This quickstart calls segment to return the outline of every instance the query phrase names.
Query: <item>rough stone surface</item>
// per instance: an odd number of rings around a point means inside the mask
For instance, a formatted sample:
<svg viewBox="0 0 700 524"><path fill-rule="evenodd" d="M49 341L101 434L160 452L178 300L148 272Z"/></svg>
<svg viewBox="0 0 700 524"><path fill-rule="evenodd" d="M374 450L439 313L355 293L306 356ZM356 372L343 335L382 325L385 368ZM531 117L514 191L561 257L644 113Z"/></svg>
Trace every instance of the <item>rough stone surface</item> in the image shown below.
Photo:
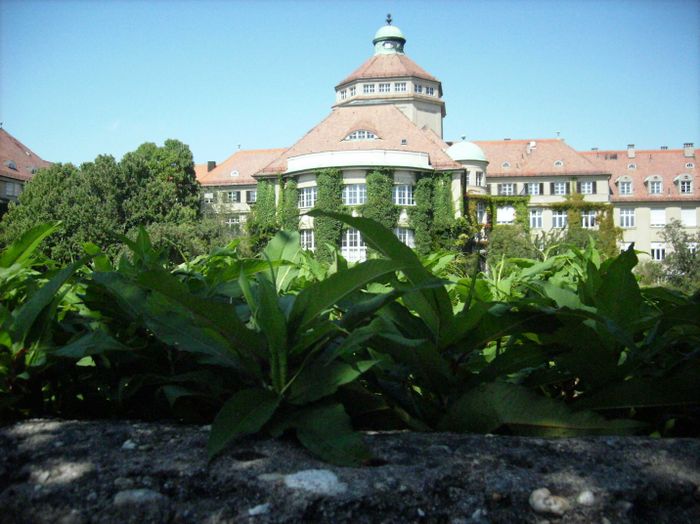
<svg viewBox="0 0 700 524"><path fill-rule="evenodd" d="M543 521L569 523L609 522L700 523L700 440L605 437L556 440L518 437L412 433L367 433L365 439L376 458L364 468L341 468L322 463L291 441L248 438L235 443L210 464L206 459L207 428L162 423L32 420L0 428L0 523L194 523L355 522L534 523ZM562 516L537 514L529 505L529 495L541 487L566 500L570 507ZM313 469L328 472L309 477L320 486L344 487L327 491L289 487L287 479L307 478ZM138 445L132 449L122 448L128 439Z"/></svg>

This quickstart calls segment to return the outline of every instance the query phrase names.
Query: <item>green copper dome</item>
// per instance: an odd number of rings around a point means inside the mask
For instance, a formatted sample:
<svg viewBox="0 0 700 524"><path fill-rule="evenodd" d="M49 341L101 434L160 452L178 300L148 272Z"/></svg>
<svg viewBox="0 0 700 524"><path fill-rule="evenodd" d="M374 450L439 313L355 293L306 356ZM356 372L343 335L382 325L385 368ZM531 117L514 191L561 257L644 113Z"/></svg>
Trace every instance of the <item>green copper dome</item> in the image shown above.
<svg viewBox="0 0 700 524"><path fill-rule="evenodd" d="M379 29L376 33L373 42L375 49L375 55L386 54L394 54L398 53L403 54L406 40L402 32L398 27L391 25L391 15L387 15L387 24Z"/></svg>

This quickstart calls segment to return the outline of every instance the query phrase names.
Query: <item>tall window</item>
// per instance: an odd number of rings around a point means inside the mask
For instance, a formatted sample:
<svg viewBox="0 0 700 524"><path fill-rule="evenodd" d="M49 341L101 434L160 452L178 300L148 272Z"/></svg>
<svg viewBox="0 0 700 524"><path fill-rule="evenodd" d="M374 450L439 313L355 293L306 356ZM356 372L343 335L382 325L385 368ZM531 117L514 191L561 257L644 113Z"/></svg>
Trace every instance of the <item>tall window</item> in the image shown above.
<svg viewBox="0 0 700 524"><path fill-rule="evenodd" d="M584 228L591 229L596 226L596 210L585 210L581 212L582 226Z"/></svg>
<svg viewBox="0 0 700 524"><path fill-rule="evenodd" d="M300 188L298 191L298 208L310 208L314 207L317 197L317 187L307 187L305 188Z"/></svg>
<svg viewBox="0 0 700 524"><path fill-rule="evenodd" d="M349 96L352 97L356 95L356 86L353 86L349 88Z"/></svg>
<svg viewBox="0 0 700 524"><path fill-rule="evenodd" d="M390 91L390 83L379 83L378 87L378 91L381 93L388 92Z"/></svg>
<svg viewBox="0 0 700 524"><path fill-rule="evenodd" d="M341 241L341 253L344 258L351 262L353 262L365 260L366 256L366 246L359 231L353 228L348 228L342 232Z"/></svg>
<svg viewBox="0 0 700 524"><path fill-rule="evenodd" d="M435 88L433 87L426 87L426 94L430 96L434 96L435 92Z"/></svg>
<svg viewBox="0 0 700 524"><path fill-rule="evenodd" d="M652 180L654 181L650 181L648 185L650 194L661 194L662 192L662 181L658 180Z"/></svg>
<svg viewBox="0 0 700 524"><path fill-rule="evenodd" d="M311 251L315 251L315 244L314 229L302 229L299 231L300 235L300 245L302 249Z"/></svg>
<svg viewBox="0 0 700 524"><path fill-rule="evenodd" d="M247 191L246 192L246 203L251 204L256 202L257 192L256 190L249 190Z"/></svg>
<svg viewBox="0 0 700 524"><path fill-rule="evenodd" d="M542 209L537 208L529 210L529 218L530 228L535 229L541 229L543 226L543 219L542 221L543 214Z"/></svg>
<svg viewBox="0 0 700 524"><path fill-rule="evenodd" d="M419 84L414 84L414 91L417 93L422 93L423 91L423 86Z"/></svg>
<svg viewBox="0 0 700 524"><path fill-rule="evenodd" d="M683 194L688 194L692 193L692 182L689 180L681 180L680 183L680 193Z"/></svg>
<svg viewBox="0 0 700 524"><path fill-rule="evenodd" d="M696 208L681 208L681 222L684 227L697 227L697 212Z"/></svg>
<svg viewBox="0 0 700 524"><path fill-rule="evenodd" d="M661 243L652 243L650 253L652 260L657 261L663 261L665 258L665 244Z"/></svg>
<svg viewBox="0 0 700 524"><path fill-rule="evenodd" d="M484 202L478 200L476 208L477 218L477 222L481 224L485 224L487 222L486 205Z"/></svg>
<svg viewBox="0 0 700 524"><path fill-rule="evenodd" d="M227 201L230 203L239 203L240 201L240 191L229 191L226 193Z"/></svg>
<svg viewBox="0 0 700 524"><path fill-rule="evenodd" d="M666 222L666 211L664 208L656 209L651 208L650 213L650 225L653 227L661 227L665 226Z"/></svg>
<svg viewBox="0 0 700 524"><path fill-rule="evenodd" d="M497 224L513 224L515 219L515 210L513 206L502 206L497 208Z"/></svg>
<svg viewBox="0 0 700 524"><path fill-rule="evenodd" d="M526 186L526 193L529 195L540 195L541 193L541 185L542 184L534 182L536 183L527 183Z"/></svg>
<svg viewBox="0 0 700 524"><path fill-rule="evenodd" d="M513 195L515 191L515 184L513 183L503 183L497 185L498 195Z"/></svg>
<svg viewBox="0 0 700 524"><path fill-rule="evenodd" d="M414 230L406 228L398 227L393 230L398 239L409 247L414 248L415 246Z"/></svg>
<svg viewBox="0 0 700 524"><path fill-rule="evenodd" d="M395 205L408 206L416 205L415 204L413 193L413 186L409 184L402 184L398 185L393 185L393 201Z"/></svg>
<svg viewBox="0 0 700 524"><path fill-rule="evenodd" d="M624 228L630 228L635 227L635 212L634 208L620 208L620 226Z"/></svg>
<svg viewBox="0 0 700 524"><path fill-rule="evenodd" d="M557 228L562 229L566 227L568 222L568 215L566 210L553 210L552 218L553 228Z"/></svg>
<svg viewBox="0 0 700 524"><path fill-rule="evenodd" d="M552 185L552 194L560 196L568 194L569 185L568 182L553 182Z"/></svg>
<svg viewBox="0 0 700 524"><path fill-rule="evenodd" d="M394 83L394 90L397 92L406 92L407 90L407 86L406 82L398 82Z"/></svg>
<svg viewBox="0 0 700 524"><path fill-rule="evenodd" d="M347 98L347 91L345 90L341 90L340 92L340 96L341 100L343 100Z"/></svg>
<svg viewBox="0 0 700 524"><path fill-rule="evenodd" d="M371 94L375 92L375 84L364 84L363 87L363 93L366 94Z"/></svg>
<svg viewBox="0 0 700 524"><path fill-rule="evenodd" d="M342 198L345 205L360 205L365 203L367 198L366 191L366 184L348 184L343 186Z"/></svg>
<svg viewBox="0 0 700 524"><path fill-rule="evenodd" d="M579 183L579 193L584 194L592 194L596 191L594 191L595 186L593 181L584 181Z"/></svg>
<svg viewBox="0 0 700 524"><path fill-rule="evenodd" d="M622 195L631 195L632 193L632 182L630 181L623 181L619 182L619 194Z"/></svg>
<svg viewBox="0 0 700 524"><path fill-rule="evenodd" d="M483 184L483 172L479 171L477 171L476 174L476 186L482 186Z"/></svg>

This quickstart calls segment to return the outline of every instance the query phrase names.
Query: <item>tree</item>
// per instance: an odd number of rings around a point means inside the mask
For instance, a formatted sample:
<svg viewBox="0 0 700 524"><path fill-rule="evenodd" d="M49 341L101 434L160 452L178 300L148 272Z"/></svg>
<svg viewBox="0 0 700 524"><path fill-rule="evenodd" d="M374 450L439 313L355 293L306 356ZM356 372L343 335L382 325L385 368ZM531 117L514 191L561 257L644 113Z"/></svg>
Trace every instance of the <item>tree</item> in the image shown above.
<svg viewBox="0 0 700 524"><path fill-rule="evenodd" d="M43 253L59 261L69 261L82 255L84 242L95 243L111 256L120 251L119 236L133 234L138 227L154 224L189 225L185 229L196 228L200 218L199 185L195 177L193 159L188 146L176 140L167 140L162 148L151 143L142 144L136 151L128 153L118 162L111 156L101 155L91 162L86 162L78 168L70 164L56 164L39 172L27 185L17 204L10 208L0 224L0 242L6 244L37 223L60 220L64 223L61 231L42 244Z"/></svg>
<svg viewBox="0 0 700 524"><path fill-rule="evenodd" d="M667 246L667 254L662 263L664 280L670 285L685 292L691 293L700 290L700 258L697 252L697 248L700 243L700 234L692 235L685 231L681 223L677 220L673 220L663 228L662 236Z"/></svg>

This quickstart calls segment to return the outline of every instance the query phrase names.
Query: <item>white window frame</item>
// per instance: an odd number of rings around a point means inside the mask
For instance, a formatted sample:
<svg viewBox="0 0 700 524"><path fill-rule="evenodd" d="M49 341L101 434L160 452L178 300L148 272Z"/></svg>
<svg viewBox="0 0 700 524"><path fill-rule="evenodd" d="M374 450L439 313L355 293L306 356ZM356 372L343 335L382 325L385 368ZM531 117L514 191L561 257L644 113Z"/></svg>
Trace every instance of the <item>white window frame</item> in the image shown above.
<svg viewBox="0 0 700 524"><path fill-rule="evenodd" d="M435 96L435 88L430 86L427 86L426 89L426 94L429 96Z"/></svg>
<svg viewBox="0 0 700 524"><path fill-rule="evenodd" d="M486 204L482 201L478 201L476 207L476 212L477 222L480 224L486 224L488 219L487 213L487 209Z"/></svg>
<svg viewBox="0 0 700 524"><path fill-rule="evenodd" d="M351 97L356 96L356 86L351 86L349 89L349 96Z"/></svg>
<svg viewBox="0 0 700 524"><path fill-rule="evenodd" d="M665 208L650 208L650 227L663 227L667 224L666 210Z"/></svg>
<svg viewBox="0 0 700 524"><path fill-rule="evenodd" d="M497 186L497 194L501 196L511 196L515 194L515 183L498 183Z"/></svg>
<svg viewBox="0 0 700 524"><path fill-rule="evenodd" d="M563 196L567 194L568 184L568 182L555 181L554 183L553 181L553 195L559 196Z"/></svg>
<svg viewBox="0 0 700 524"><path fill-rule="evenodd" d="M626 181L620 181L618 185L620 195L630 195L633 193L632 186L632 182L628 180L624 180Z"/></svg>
<svg viewBox="0 0 700 524"><path fill-rule="evenodd" d="M422 94L423 90L423 86L420 84L414 84L414 91L417 93Z"/></svg>
<svg viewBox="0 0 700 524"><path fill-rule="evenodd" d="M661 180L652 180L648 182L649 194L662 194L663 190L663 185Z"/></svg>
<svg viewBox="0 0 700 524"><path fill-rule="evenodd" d="M246 203L249 204L254 204L257 200L257 190L247 190L246 193Z"/></svg>
<svg viewBox="0 0 700 524"><path fill-rule="evenodd" d="M543 229L543 210L540 208L530 208L529 211L529 223L531 229Z"/></svg>
<svg viewBox="0 0 700 524"><path fill-rule="evenodd" d="M682 194L691 194L692 192L692 181L690 180L680 180L679 183L679 192Z"/></svg>
<svg viewBox="0 0 700 524"><path fill-rule="evenodd" d="M345 184L342 189L342 196L343 204L349 206L360 205L365 204L367 199L366 184Z"/></svg>
<svg viewBox="0 0 700 524"><path fill-rule="evenodd" d="M315 251L315 235L313 229L299 229L300 239L300 247L305 250L310 251Z"/></svg>
<svg viewBox="0 0 700 524"><path fill-rule="evenodd" d="M405 82L395 82L394 84L394 88L395 92L406 92L407 90L407 83Z"/></svg>
<svg viewBox="0 0 700 524"><path fill-rule="evenodd" d="M240 203L241 201L241 195L239 190L234 190L236 191L228 191L226 192L227 202L230 203Z"/></svg>
<svg viewBox="0 0 700 524"><path fill-rule="evenodd" d="M240 227L241 219L240 215L235 215L230 217L229 217L225 220L225 224L230 228L236 227Z"/></svg>
<svg viewBox="0 0 700 524"><path fill-rule="evenodd" d="M203 194L203 202L206 203L213 203L214 201L214 193L210 192Z"/></svg>
<svg viewBox="0 0 700 524"><path fill-rule="evenodd" d="M393 204L401 206L414 206L415 204L413 189L413 186L410 184L398 184L393 186Z"/></svg>
<svg viewBox="0 0 700 524"><path fill-rule="evenodd" d="M526 190L528 195L540 195L540 183L536 182L528 182L526 185Z"/></svg>
<svg viewBox="0 0 700 524"><path fill-rule="evenodd" d="M340 91L340 98L341 100L345 100L347 97L347 90L344 89Z"/></svg>
<svg viewBox="0 0 700 524"><path fill-rule="evenodd" d="M592 229L596 227L597 223L597 212L594 210L581 210L581 226L585 229Z"/></svg>
<svg viewBox="0 0 700 524"><path fill-rule="evenodd" d="M373 140L378 138L376 134L370 131L363 129L359 129L361 130L356 130L347 135L344 140L348 141L361 140Z"/></svg>
<svg viewBox="0 0 700 524"><path fill-rule="evenodd" d="M341 232L341 255L350 262L355 262L364 261L366 258L366 246L359 231L353 228L347 228Z"/></svg>
<svg viewBox="0 0 700 524"><path fill-rule="evenodd" d="M560 210L556 209L552 211L552 227L558 229L563 229L567 227L568 223L568 214L566 210Z"/></svg>
<svg viewBox="0 0 700 524"><path fill-rule="evenodd" d="M476 174L476 181L475 185L478 186L482 186L483 184L483 172L481 171L477 171Z"/></svg>
<svg viewBox="0 0 700 524"><path fill-rule="evenodd" d="M580 183L580 194L588 195L589 194L594 194L594 187L595 183L592 181L583 181L581 182Z"/></svg>
<svg viewBox="0 0 700 524"><path fill-rule="evenodd" d="M515 210L514 206L505 205L497 207L496 212L496 218L497 224L505 225L509 225L514 224L515 220Z"/></svg>
<svg viewBox="0 0 700 524"><path fill-rule="evenodd" d="M413 229L406 228L402 227L398 227L394 229L394 233L398 239L406 245L411 248L415 248L415 234Z"/></svg>
<svg viewBox="0 0 700 524"><path fill-rule="evenodd" d="M317 197L317 187L315 186L309 187L299 188L298 193L298 208L303 209L314 208Z"/></svg>
<svg viewBox="0 0 700 524"><path fill-rule="evenodd" d="M375 91L375 84L373 83L369 84L363 84L363 94L373 94Z"/></svg>
<svg viewBox="0 0 700 524"><path fill-rule="evenodd" d="M681 223L683 227L697 227L697 208L681 208Z"/></svg>
<svg viewBox="0 0 700 524"><path fill-rule="evenodd" d="M391 88L391 84L389 83L379 83L378 86L378 92L382 93L386 93L390 92Z"/></svg>
<svg viewBox="0 0 700 524"><path fill-rule="evenodd" d="M625 228L635 228L635 208L620 208L620 227Z"/></svg>
<svg viewBox="0 0 700 524"><path fill-rule="evenodd" d="M659 262L664 260L666 255L666 249L665 244L661 243L651 243L650 256L651 260Z"/></svg>

